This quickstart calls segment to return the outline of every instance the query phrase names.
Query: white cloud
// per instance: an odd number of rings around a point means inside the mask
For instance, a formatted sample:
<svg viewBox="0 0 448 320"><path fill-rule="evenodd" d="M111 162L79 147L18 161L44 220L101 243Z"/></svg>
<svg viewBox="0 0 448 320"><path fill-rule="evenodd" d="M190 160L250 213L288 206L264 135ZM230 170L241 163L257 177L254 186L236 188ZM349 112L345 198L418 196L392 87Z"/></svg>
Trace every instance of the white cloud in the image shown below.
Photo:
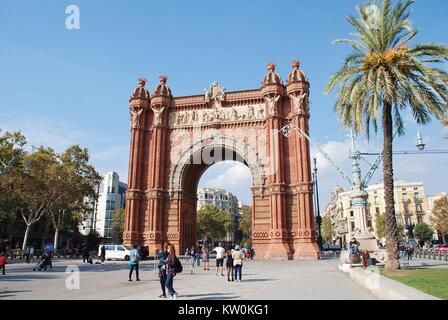
<svg viewBox="0 0 448 320"><path fill-rule="evenodd" d="M129 151L129 145L118 144L118 145L111 144L110 140L106 137L96 135L93 137L83 132L82 130L75 128L63 121L58 121L42 117L30 118L23 117L19 118L3 114L0 117L0 128L4 131L16 131L20 130L27 138L28 145L27 149L31 149L31 145L37 146L41 145L52 148L57 152L63 152L69 145L78 144L82 147L87 147L91 156L91 161L99 173L104 174L109 171L114 171L120 174L120 181L127 182Z"/></svg>
<svg viewBox="0 0 448 320"><path fill-rule="evenodd" d="M246 203L251 203L251 192L250 188L252 185L252 175L249 169L241 163L225 161L225 162L220 163L213 166L208 169L201 178L199 185L200 188L207 187L224 189L232 193L238 197L238 199Z"/></svg>

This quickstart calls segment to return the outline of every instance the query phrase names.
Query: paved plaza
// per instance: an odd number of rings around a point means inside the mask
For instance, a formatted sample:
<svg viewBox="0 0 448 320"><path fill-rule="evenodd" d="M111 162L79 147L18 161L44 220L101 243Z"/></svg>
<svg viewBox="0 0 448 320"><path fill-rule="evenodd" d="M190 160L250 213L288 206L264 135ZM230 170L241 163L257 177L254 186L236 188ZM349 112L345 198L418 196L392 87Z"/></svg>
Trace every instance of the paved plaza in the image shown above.
<svg viewBox="0 0 448 320"><path fill-rule="evenodd" d="M288 300L313 299L334 300L338 299L349 300L357 300L374 299L376 298L359 286L337 268L339 261L334 259L315 261L288 261L284 262L246 261L243 267L243 283L227 282L227 277L217 276L212 268L212 262L210 271L204 271L202 267L194 268L192 275L186 267L184 272L175 277L174 289L180 293L178 299L199 300L274 300L283 299ZM79 260L55 260L52 270L37 272L32 271L33 265L21 262L8 265L6 276L0 276L0 299L46 299L50 300L67 299L101 299L138 300L159 299L160 285L152 261L143 261L140 282L128 282L128 266L127 262L109 261L102 265L98 264L88 265ZM66 270L68 264L77 266L80 271L80 289L67 289L66 285L67 279L70 275Z"/></svg>

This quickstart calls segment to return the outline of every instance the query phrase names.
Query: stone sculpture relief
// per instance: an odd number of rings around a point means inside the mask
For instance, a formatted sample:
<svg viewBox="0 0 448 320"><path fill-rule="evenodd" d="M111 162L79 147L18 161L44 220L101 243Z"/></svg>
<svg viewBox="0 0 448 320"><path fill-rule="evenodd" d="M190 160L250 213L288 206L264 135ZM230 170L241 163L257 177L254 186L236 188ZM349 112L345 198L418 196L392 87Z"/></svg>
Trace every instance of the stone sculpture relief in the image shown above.
<svg viewBox="0 0 448 320"><path fill-rule="evenodd" d="M139 128L139 120L140 116L143 111L143 109L138 110L136 109L132 109L134 110L130 110L131 116L131 127L132 129L136 129Z"/></svg>
<svg viewBox="0 0 448 320"><path fill-rule="evenodd" d="M170 127L198 125L204 125L218 122L223 123L241 121L248 121L265 120L265 110L263 104L250 104L252 105L247 105L228 107L196 110L180 111L174 112L170 114L169 123Z"/></svg>

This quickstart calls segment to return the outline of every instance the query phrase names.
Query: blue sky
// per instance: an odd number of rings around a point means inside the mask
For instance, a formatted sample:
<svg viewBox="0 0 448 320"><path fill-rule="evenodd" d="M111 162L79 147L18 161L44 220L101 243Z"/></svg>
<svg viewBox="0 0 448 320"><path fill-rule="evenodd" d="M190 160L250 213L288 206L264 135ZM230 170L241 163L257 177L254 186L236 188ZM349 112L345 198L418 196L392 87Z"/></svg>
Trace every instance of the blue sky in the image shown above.
<svg viewBox="0 0 448 320"><path fill-rule="evenodd" d="M343 45L332 45L332 40L347 36L352 30L344 17L355 12L355 6L361 0L269 1L211 1L207 0L173 1L89 1L85 0L59 1L17 1L3 0L0 10L0 127L4 130L22 130L32 144L43 144L61 151L70 144L78 143L89 148L93 162L101 173L114 169L126 182L129 150L129 122L128 99L132 91L137 85L136 78L143 76L148 79L147 87L153 91L160 74L169 75L168 83L175 96L198 94L211 82L217 80L229 91L259 87L260 82L266 72L265 63L276 62L279 74L285 79L291 68L289 62L296 58L302 61L301 68L308 74L311 84L311 136L316 143L322 146L348 171L347 153L340 150L348 150L347 130L342 129L333 110L334 96L323 96L323 89L331 74L337 70L351 49ZM395 178L425 182L427 194L448 190L446 169L447 155L396 156ZM448 4L446 0L416 0L412 22L421 30L415 41L448 43L448 22L446 15ZM224 186L246 202L250 202L250 173L231 164L222 164L210 168L201 179L200 186ZM323 158L316 154L319 162L321 195L324 203L331 188L335 184L345 185L343 181ZM448 149L448 141L442 138L446 129L435 122L421 129L429 149ZM65 28L66 15L65 10L68 5L77 5L80 9L80 30L69 30ZM407 135L397 140L395 146L397 150L414 149L416 126L409 120ZM381 138L373 138L368 145L361 136L358 142L362 150L380 150ZM381 174L376 174L371 182L381 181Z"/></svg>

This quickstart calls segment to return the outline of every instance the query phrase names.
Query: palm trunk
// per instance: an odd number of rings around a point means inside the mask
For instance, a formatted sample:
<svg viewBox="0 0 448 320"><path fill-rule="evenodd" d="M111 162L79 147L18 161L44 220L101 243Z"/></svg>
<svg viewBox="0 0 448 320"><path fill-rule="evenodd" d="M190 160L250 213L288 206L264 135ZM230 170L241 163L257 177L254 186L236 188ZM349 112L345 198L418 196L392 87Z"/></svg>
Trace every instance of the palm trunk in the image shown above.
<svg viewBox="0 0 448 320"><path fill-rule="evenodd" d="M27 224L25 233L22 247L22 251L24 252L26 248L29 234L30 229L31 225L29 224Z"/></svg>
<svg viewBox="0 0 448 320"><path fill-rule="evenodd" d="M395 270L400 268L398 257L399 257L399 244L394 204L394 191L393 168L393 156L392 152L393 146L393 136L392 113L392 106L384 101L383 117L382 115L384 140L383 153L383 177L384 185L385 213L386 247L388 258L386 264L386 270Z"/></svg>

